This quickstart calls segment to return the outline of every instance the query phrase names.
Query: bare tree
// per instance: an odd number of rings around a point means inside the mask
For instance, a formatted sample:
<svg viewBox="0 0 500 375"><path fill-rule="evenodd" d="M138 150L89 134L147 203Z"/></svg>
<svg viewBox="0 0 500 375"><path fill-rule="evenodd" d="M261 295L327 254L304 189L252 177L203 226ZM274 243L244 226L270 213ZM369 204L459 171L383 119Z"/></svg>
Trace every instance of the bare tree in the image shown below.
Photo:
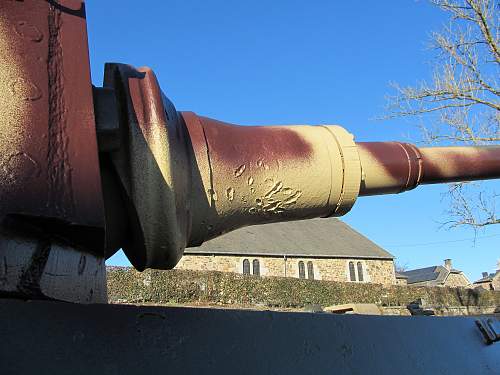
<svg viewBox="0 0 500 375"><path fill-rule="evenodd" d="M396 261L394 267L395 265L395 272L400 273L404 273L402 272L408 271L409 266L408 263L401 263L398 261Z"/></svg>
<svg viewBox="0 0 500 375"><path fill-rule="evenodd" d="M389 117L423 116L421 128L425 142L451 144L457 143L474 144L485 144L498 143L500 139L500 60L499 31L500 5L499 0L429 0L433 4L449 14L449 22L442 31L431 33L432 50L435 54L432 82L422 82L414 87L403 87L393 84L397 94L389 98ZM451 226L468 225L477 228L500 223L495 211L495 204L498 194L481 188L482 184L455 184L450 186L451 205L449 211L452 219L447 223Z"/></svg>

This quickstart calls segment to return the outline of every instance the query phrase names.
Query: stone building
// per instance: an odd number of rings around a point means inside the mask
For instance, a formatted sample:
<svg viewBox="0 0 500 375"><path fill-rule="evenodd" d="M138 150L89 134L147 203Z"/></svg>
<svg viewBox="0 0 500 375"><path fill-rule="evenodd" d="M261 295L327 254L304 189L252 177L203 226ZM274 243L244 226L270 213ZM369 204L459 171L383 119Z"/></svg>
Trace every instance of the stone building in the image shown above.
<svg viewBox="0 0 500 375"><path fill-rule="evenodd" d="M265 276L275 276L340 281L365 282L385 284L396 284L394 265L394 257L389 253L338 219L329 218L260 225L242 228L206 242L200 247L186 249L184 256L176 267L180 269L208 270Z"/></svg>
<svg viewBox="0 0 500 375"><path fill-rule="evenodd" d="M408 283L408 276L404 275L401 273L396 271L395 273L396 283L398 285L407 285Z"/></svg>
<svg viewBox="0 0 500 375"><path fill-rule="evenodd" d="M401 274L408 277L407 282L408 285L419 286L436 286L459 287L467 287L471 286L471 283L462 271L453 268L451 259L444 259L444 265L433 266L417 269L401 272Z"/></svg>
<svg viewBox="0 0 500 375"><path fill-rule="evenodd" d="M500 259L497 263L497 268L496 272L492 273L484 272L483 271L482 278L474 282L474 287L481 287L487 290L496 290L500 291Z"/></svg>

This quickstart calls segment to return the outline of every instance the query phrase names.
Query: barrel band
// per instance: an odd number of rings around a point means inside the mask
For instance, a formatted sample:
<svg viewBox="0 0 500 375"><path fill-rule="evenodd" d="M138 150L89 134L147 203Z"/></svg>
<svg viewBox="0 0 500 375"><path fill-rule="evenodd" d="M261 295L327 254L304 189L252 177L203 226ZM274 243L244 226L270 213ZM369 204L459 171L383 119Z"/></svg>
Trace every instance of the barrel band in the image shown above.
<svg viewBox="0 0 500 375"><path fill-rule="evenodd" d="M341 191L337 203L328 201L330 205L335 207L329 216L341 216L349 212L358 197L361 179L361 166L358 151L352 135L343 128L339 126L324 126L333 137L340 152L342 164L342 176L332 175L332 188L338 183L341 178ZM335 199L334 193L329 199Z"/></svg>

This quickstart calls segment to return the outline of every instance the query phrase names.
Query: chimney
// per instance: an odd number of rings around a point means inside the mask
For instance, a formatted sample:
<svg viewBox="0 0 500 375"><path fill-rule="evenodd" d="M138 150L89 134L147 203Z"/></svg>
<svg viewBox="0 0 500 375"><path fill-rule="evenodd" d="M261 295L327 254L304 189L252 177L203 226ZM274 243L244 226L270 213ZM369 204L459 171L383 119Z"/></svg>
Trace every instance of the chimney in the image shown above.
<svg viewBox="0 0 500 375"><path fill-rule="evenodd" d="M451 270L452 266L452 260L450 259L445 259L444 262L444 266L447 270Z"/></svg>
<svg viewBox="0 0 500 375"><path fill-rule="evenodd" d="M482 276L483 278L487 278L489 275L489 273L487 272L482 272Z"/></svg>

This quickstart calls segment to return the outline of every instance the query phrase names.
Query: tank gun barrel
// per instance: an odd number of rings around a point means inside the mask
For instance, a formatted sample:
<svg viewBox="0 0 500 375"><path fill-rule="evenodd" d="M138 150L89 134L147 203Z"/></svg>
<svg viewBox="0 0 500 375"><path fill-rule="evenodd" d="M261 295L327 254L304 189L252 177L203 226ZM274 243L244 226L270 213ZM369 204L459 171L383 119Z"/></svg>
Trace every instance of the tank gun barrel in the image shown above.
<svg viewBox="0 0 500 375"><path fill-rule="evenodd" d="M113 217L131 217L136 219L118 227L129 227L117 241L125 250L137 268L169 268L176 264L186 246L197 246L205 241L242 226L318 217L341 216L349 211L359 196L399 193L423 184L496 178L500 177L500 146L480 147L421 148L402 142L355 142L353 136L343 128L335 125L239 126L200 116L192 112L178 112L161 91L152 70L145 68L136 69L126 65L108 64L105 73L105 87L121 98L120 136L122 145L109 154L118 179L114 185L122 187L129 213Z"/></svg>
<svg viewBox="0 0 500 375"><path fill-rule="evenodd" d="M418 148L412 144L397 142L357 142L362 172L362 178L359 195L363 196L398 193L413 189L418 185L491 179L500 178L500 146L437 147L428 147Z"/></svg>
<svg viewBox="0 0 500 375"><path fill-rule="evenodd" d="M103 87L93 87L90 78L86 29L83 4L77 1L61 6L34 2L4 2L0 4L0 115L2 138L0 144L0 231L21 232L23 237L49 238L102 258L122 248L136 268L173 268L182 256L184 249L243 226L318 217L341 216L349 211L359 196L398 193L425 184L500 177L500 147L421 148L400 142L356 142L344 128L335 125L255 126L238 126L196 115L192 112L178 112L161 90L154 74L149 68L137 68L122 64L106 64ZM60 28L51 24L60 18ZM8 250L9 254L18 259L16 252ZM29 21L18 21L29 15Z"/></svg>
<svg viewBox="0 0 500 375"><path fill-rule="evenodd" d="M356 142L348 131L337 125L239 126L200 116L192 112L178 112L161 90L151 69L113 63L106 64L103 87L94 87L91 82L84 3L80 1L0 1L0 168L0 258L4 260L6 281L1 283L0 292L17 293L28 298L41 296L72 301L101 301L105 300L104 259L122 248L133 265L140 270L147 268L166 269L175 267L187 246L195 246L229 231L248 225L320 217L341 216L349 212L359 196L398 193L426 184L500 178L500 146L480 147L418 148L411 144L396 142Z"/></svg>

